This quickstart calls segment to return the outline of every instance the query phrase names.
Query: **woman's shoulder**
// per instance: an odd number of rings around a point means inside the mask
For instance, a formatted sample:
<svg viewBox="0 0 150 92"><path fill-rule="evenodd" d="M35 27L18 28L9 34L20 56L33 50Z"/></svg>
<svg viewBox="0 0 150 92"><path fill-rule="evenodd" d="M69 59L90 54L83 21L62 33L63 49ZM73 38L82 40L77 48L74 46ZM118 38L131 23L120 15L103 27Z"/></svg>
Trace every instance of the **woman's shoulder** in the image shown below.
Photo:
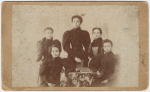
<svg viewBox="0 0 150 92"><path fill-rule="evenodd" d="M103 41L102 37L100 37L100 40Z"/></svg>
<svg viewBox="0 0 150 92"><path fill-rule="evenodd" d="M71 31L72 30L68 30L63 33L65 34L69 34Z"/></svg>
<svg viewBox="0 0 150 92"><path fill-rule="evenodd" d="M43 44L42 40L38 40L40 41L37 41L37 46L39 47L40 45L40 48Z"/></svg>
<svg viewBox="0 0 150 92"><path fill-rule="evenodd" d="M42 38L42 39L37 41L38 45L39 44L46 40L46 37Z"/></svg>
<svg viewBox="0 0 150 92"><path fill-rule="evenodd" d="M40 40L36 42L38 43L36 44L41 44L42 42L42 40Z"/></svg>
<svg viewBox="0 0 150 92"><path fill-rule="evenodd" d="M98 38L97 42L99 42L99 44L102 44L103 40L101 37L99 38Z"/></svg>
<svg viewBox="0 0 150 92"><path fill-rule="evenodd" d="M86 30L82 30L82 31L85 35L89 35L89 32Z"/></svg>
<svg viewBox="0 0 150 92"><path fill-rule="evenodd" d="M88 31L84 30L82 30L82 34L85 39L88 39L90 36Z"/></svg>
<svg viewBox="0 0 150 92"><path fill-rule="evenodd" d="M114 53L112 51L109 55L110 59L112 59L112 60L116 59L116 57Z"/></svg>
<svg viewBox="0 0 150 92"><path fill-rule="evenodd" d="M63 37L68 37L69 36L71 31L69 30L68 30L64 32Z"/></svg>
<svg viewBox="0 0 150 92"><path fill-rule="evenodd" d="M90 36L88 31L84 30L82 30L82 34L84 39L89 40L90 40Z"/></svg>
<svg viewBox="0 0 150 92"><path fill-rule="evenodd" d="M39 46L43 45L43 44L46 39L46 37L42 38L41 40L37 41L37 46Z"/></svg>
<svg viewBox="0 0 150 92"><path fill-rule="evenodd" d="M115 56L113 52L111 50L110 55L114 57Z"/></svg>

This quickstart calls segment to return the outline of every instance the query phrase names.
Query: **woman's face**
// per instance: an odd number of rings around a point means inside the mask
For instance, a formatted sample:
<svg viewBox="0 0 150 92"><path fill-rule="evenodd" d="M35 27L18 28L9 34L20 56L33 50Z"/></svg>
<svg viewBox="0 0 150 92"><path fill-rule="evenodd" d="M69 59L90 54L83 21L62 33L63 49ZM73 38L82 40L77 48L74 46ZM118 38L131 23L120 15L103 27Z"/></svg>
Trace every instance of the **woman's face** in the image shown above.
<svg viewBox="0 0 150 92"><path fill-rule="evenodd" d="M100 30L96 29L94 30L93 31L93 35L94 39L100 38L101 36Z"/></svg>
<svg viewBox="0 0 150 92"><path fill-rule="evenodd" d="M77 18L73 18L73 28L77 28L80 27L81 24L79 19Z"/></svg>
<svg viewBox="0 0 150 92"><path fill-rule="evenodd" d="M107 42L103 44L103 48L105 53L109 53L112 49L111 43Z"/></svg>
<svg viewBox="0 0 150 92"><path fill-rule="evenodd" d="M59 55L60 53L58 48L56 47L52 47L51 54L53 58L59 57Z"/></svg>
<svg viewBox="0 0 150 92"><path fill-rule="evenodd" d="M51 30L46 30L45 32L45 36L47 39L51 39L53 36L53 31Z"/></svg>

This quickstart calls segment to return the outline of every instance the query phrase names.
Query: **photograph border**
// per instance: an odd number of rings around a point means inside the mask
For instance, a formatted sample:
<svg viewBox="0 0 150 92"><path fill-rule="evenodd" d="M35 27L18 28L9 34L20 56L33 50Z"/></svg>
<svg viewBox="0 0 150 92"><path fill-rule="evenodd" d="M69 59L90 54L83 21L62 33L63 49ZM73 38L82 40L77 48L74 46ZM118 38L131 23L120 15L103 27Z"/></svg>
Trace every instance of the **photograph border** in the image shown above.
<svg viewBox="0 0 150 92"><path fill-rule="evenodd" d="M110 91L126 90L131 91L141 90L145 90L148 88L149 74L149 53L148 44L149 38L148 33L149 35L148 28L149 28L148 23L148 3L144 1L142 2L137 2L134 1L130 2L2 2L2 11L1 13L2 17L1 25L2 29L1 30L2 38L1 43L2 41L2 71L1 69L2 75L2 89L5 90L9 91L20 90L40 90L47 91L45 90L62 91L86 91L90 90L97 91L101 91L105 90ZM139 50L140 48L139 55L139 78L138 87L12 87L12 5L54 5L52 6L59 5L76 5L76 6L80 5L84 6L103 5L137 5L138 7L139 30Z"/></svg>

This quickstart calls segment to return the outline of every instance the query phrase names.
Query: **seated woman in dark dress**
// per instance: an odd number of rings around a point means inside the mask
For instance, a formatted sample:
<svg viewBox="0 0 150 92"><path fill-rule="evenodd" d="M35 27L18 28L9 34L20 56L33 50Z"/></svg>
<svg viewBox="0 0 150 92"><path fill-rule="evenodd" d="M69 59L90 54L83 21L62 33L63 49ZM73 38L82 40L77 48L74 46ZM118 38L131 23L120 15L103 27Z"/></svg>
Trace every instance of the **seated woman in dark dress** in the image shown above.
<svg viewBox="0 0 150 92"><path fill-rule="evenodd" d="M68 58L70 61L71 62L76 65L77 62L79 62L83 61L83 67L88 67L88 49L90 42L90 37L88 32L84 30L81 29L80 26L82 22L82 17L78 15L72 17L73 29L66 31L63 36L63 40L62 42L63 48L68 54ZM86 49L84 50L83 51L83 46Z"/></svg>
<svg viewBox="0 0 150 92"><path fill-rule="evenodd" d="M62 61L64 61L59 57L61 50L61 43L57 40L56 39L53 43L53 44L50 48L49 46L49 50L48 57L44 60L44 64L43 62L40 72L40 74L42 81L41 86L44 87L48 87L48 86L52 87L55 86L59 86L60 84L60 76L63 65Z"/></svg>
<svg viewBox="0 0 150 92"><path fill-rule="evenodd" d="M116 61L115 55L113 54L112 49L113 44L111 40L107 39L106 38L103 42L103 45L104 53L101 58L101 63L99 69L99 71L97 71L97 77L94 83L93 82L93 86L96 86L102 83L103 84L108 83L109 82L109 78L111 77L114 72L115 66L114 65Z"/></svg>

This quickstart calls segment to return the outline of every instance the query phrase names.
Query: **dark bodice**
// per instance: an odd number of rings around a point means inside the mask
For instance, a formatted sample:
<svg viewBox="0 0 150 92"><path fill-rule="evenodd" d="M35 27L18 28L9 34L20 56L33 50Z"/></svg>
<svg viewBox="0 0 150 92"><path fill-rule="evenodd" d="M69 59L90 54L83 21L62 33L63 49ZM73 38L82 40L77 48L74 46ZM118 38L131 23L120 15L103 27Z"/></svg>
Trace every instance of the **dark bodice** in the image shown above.
<svg viewBox="0 0 150 92"><path fill-rule="evenodd" d="M102 74L107 74L115 72L114 71L114 64L116 61L115 55L111 52L110 52L106 54L104 54L102 55L101 64L101 70Z"/></svg>
<svg viewBox="0 0 150 92"><path fill-rule="evenodd" d="M72 47L72 50L75 50L78 51L76 50L81 51L83 50L82 44L83 46L83 40L82 31L75 29L70 33L70 43Z"/></svg>
<svg viewBox="0 0 150 92"><path fill-rule="evenodd" d="M82 58L83 55L87 55L88 48L90 43L90 37L88 32L80 29L81 28L76 28L78 29L73 29L69 31L66 31L63 36L63 42L62 40L63 49L68 53L69 57L70 55L74 57ZM86 50L83 50L83 46L85 49Z"/></svg>

